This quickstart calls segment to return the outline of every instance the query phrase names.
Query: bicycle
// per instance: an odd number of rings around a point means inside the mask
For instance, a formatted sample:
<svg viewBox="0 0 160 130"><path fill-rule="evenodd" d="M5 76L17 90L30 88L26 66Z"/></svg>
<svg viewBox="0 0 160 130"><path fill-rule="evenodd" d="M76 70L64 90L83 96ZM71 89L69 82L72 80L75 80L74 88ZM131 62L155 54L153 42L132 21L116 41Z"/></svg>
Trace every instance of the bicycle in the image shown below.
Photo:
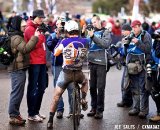
<svg viewBox="0 0 160 130"><path fill-rule="evenodd" d="M72 80L74 85L73 86L72 101L72 115L70 115L73 119L73 128L74 130L78 130L78 127L80 123L81 113L81 105L84 105L81 103L80 88L78 82L76 81L76 77L75 73L76 74L78 70L76 69L70 70L74 73L71 74L73 74L73 78ZM65 52L64 50L64 54L67 60L68 59L72 58L73 65L81 66L81 65L85 58L87 53L87 49L85 48L78 48L78 52L77 57L73 57L74 55L73 51L74 52L71 48L66 48ZM77 64L77 60L79 63L81 64Z"/></svg>
<svg viewBox="0 0 160 130"><path fill-rule="evenodd" d="M78 130L78 125L79 127L81 116L80 118L81 114L81 103L80 92L80 88L78 84L75 80L75 71L77 70L73 70L73 80L74 86L72 96L73 96L72 101L73 113L72 118L73 116L73 128L74 130Z"/></svg>

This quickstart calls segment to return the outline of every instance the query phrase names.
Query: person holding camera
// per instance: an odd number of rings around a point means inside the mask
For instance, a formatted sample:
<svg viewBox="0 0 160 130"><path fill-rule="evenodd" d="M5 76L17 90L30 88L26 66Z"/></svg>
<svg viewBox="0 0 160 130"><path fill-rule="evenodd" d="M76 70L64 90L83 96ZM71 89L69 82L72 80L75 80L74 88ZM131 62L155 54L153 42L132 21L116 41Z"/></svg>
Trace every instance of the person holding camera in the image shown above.
<svg viewBox="0 0 160 130"><path fill-rule="evenodd" d="M55 32L51 33L47 40L47 44L48 48L52 53L51 58L52 56L52 66L53 82L53 86L56 87L56 83L59 75L62 69L63 58L62 54L58 56L54 56L54 50L58 43L65 38L66 38L64 33L65 33L64 29L65 21L64 23L63 19L58 19L56 23L56 27ZM57 113L56 117L59 119L61 119L63 116L64 108L64 104L62 96L61 96L58 103L57 109ZM72 84L71 82L67 88L68 92L69 109L69 114L73 113L72 112L71 99L72 101L72 95L73 87L72 89Z"/></svg>
<svg viewBox="0 0 160 130"><path fill-rule="evenodd" d="M47 81L46 72L46 56L45 37L41 29L39 29L40 25L43 23L43 19L45 18L43 10L42 10L36 9L38 10L34 10L33 13L32 20L28 21L27 26L24 33L25 40L27 43L34 34L36 30L39 30L38 42L36 46L33 51L30 52L30 60L29 75L28 83L27 96L28 114L28 120L38 122L44 121L42 120L46 118L45 116L40 114L39 112L40 110L44 92L45 92L46 86L46 79Z"/></svg>
<svg viewBox="0 0 160 130"><path fill-rule="evenodd" d="M101 20L99 16L96 15L92 17L91 22L92 20L92 25L88 25L87 27L84 26L82 30L82 34L85 30L86 28L89 37L90 45L88 57L89 64L90 70L90 86L91 104L91 109L87 116L92 117L93 117L96 119L101 119L103 118L104 104L105 91L106 81L106 75L109 68L108 63L106 49L110 46L111 40L111 35L109 31L101 26Z"/></svg>
<svg viewBox="0 0 160 130"><path fill-rule="evenodd" d="M127 70L126 66L124 66L124 70L121 83L121 89L122 97L122 101L118 103L117 104L118 107L131 107L133 102L132 100L132 96L131 92L130 87L128 87L129 85L128 80L125 79L128 78L126 72L126 68ZM132 30L131 26L128 24L124 24L122 27L122 34L124 37L121 42L122 45L124 40L124 39L130 35ZM125 56L122 50L122 54L124 58L124 61L126 57Z"/></svg>
<svg viewBox="0 0 160 130"><path fill-rule="evenodd" d="M152 56L154 61L151 65L150 63L150 68L151 68L149 72L150 76L149 81L151 82L150 86L152 86L151 90L151 94L152 98L154 101L156 105L157 111L157 115L154 116L149 118L149 120L153 122L157 122L160 121L160 29L158 29L152 34L152 38L154 39L152 51ZM149 68L148 69L149 71Z"/></svg>
<svg viewBox="0 0 160 130"><path fill-rule="evenodd" d="M129 86L131 90L132 94L133 103L132 108L129 112L128 114L131 116L135 116L138 115L140 119L141 118L145 118L147 115L149 111L149 94L146 88L145 87L145 79L146 73L145 68L145 64L149 59L151 56L151 50L152 40L150 34L143 30L142 29L141 22L138 20L134 20L131 24L131 25L133 32L127 37L126 38L124 42L124 52L126 55L126 64L130 82L129 81Z"/></svg>

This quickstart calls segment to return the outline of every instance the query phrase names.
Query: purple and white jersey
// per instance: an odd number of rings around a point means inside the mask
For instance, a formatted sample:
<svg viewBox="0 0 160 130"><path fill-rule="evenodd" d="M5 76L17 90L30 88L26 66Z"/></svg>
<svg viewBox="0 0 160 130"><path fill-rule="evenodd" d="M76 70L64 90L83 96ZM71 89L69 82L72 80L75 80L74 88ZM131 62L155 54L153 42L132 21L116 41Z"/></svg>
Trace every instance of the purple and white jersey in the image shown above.
<svg viewBox="0 0 160 130"><path fill-rule="evenodd" d="M86 38L74 37L69 37L71 38L66 38L61 41L55 49L54 54L56 56L61 55L59 54L63 53L63 66L61 66L65 69L78 69L82 67L82 64L87 55L87 49L89 44L87 39Z"/></svg>

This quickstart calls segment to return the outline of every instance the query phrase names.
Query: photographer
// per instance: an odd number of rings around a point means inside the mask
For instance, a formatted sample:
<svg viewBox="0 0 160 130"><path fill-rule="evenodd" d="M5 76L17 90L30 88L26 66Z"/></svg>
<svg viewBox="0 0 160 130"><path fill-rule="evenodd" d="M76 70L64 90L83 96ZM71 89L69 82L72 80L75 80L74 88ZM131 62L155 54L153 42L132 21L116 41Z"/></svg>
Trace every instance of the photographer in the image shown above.
<svg viewBox="0 0 160 130"><path fill-rule="evenodd" d="M132 101L132 96L131 91L129 86L128 88L129 83L128 74L126 74L127 68L128 67L124 66L124 70L121 83L121 89L122 97L122 101L118 103L117 104L118 107L128 107L132 106L133 100ZM122 34L124 37L121 42L121 44L127 43L126 42L126 40L125 39L131 35L131 31L132 29L130 25L128 24L124 24L122 27ZM122 55L124 56L124 60L126 55L124 55L123 49L122 47Z"/></svg>
<svg viewBox="0 0 160 130"><path fill-rule="evenodd" d="M48 49L52 52L51 59L52 57L52 66L53 82L53 86L56 87L56 83L59 75L62 69L63 58L61 53L59 56L55 56L53 55L54 53L55 46L57 46L57 45L61 40L65 38L65 33L64 29L65 21L62 19L58 19L56 23L56 27L55 32L51 33L52 34L48 37L47 42ZM59 119L61 119L63 116L64 108L64 104L62 96L61 96L58 103L57 109L57 113L56 117ZM72 87L72 83L70 83L67 88L68 92L68 96L69 100L68 98L69 106L69 114L73 113L72 112L71 99L72 101L72 92L73 88Z"/></svg>
<svg viewBox="0 0 160 130"><path fill-rule="evenodd" d="M150 72L151 76L151 84L150 84L152 87L151 95L153 99L155 102L157 110L157 115L154 116L149 119L150 121L155 122L160 121L160 65L159 67L160 63L160 29L158 29L153 33L152 37L154 40L153 45L152 56L155 63L156 64L151 64L152 69L151 70L151 74Z"/></svg>
<svg viewBox="0 0 160 130"><path fill-rule="evenodd" d="M134 35L126 39L126 43L128 43L124 45L124 48L126 48L126 64L129 76L130 83L129 84L130 90L131 88L133 103L132 108L129 112L130 117L131 116L135 116L138 115L140 119L141 118L145 118L147 115L149 111L149 94L145 87L145 78L146 74L145 69L145 64L151 56L151 44L152 42L151 37L147 32L142 30L141 23L139 20L134 20L131 24L131 25ZM130 42L127 41L129 40Z"/></svg>
<svg viewBox="0 0 160 130"><path fill-rule="evenodd" d="M103 118L104 104L105 91L106 81L106 76L108 69L108 59L107 54L105 49L106 49L110 46L111 40L111 36L109 31L101 26L101 21L99 16L96 15L92 17L92 25L88 25L87 27L82 29L82 34L86 28L89 38L90 42L90 46L88 58L90 69L90 86L91 104L91 111L86 116L93 117L96 119L101 119Z"/></svg>
<svg viewBox="0 0 160 130"><path fill-rule="evenodd" d="M155 57L160 58L160 29L157 29L152 35L153 40L154 38L153 48L155 52Z"/></svg>

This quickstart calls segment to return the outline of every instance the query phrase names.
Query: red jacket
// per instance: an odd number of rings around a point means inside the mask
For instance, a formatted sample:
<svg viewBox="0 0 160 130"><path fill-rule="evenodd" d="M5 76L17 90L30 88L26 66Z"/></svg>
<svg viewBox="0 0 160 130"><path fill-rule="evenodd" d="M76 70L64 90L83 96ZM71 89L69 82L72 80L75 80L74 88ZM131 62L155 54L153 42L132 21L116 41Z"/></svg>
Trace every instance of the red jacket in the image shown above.
<svg viewBox="0 0 160 130"><path fill-rule="evenodd" d="M112 29L113 34L117 36L121 36L121 27L120 26L116 26L114 25Z"/></svg>
<svg viewBox="0 0 160 130"><path fill-rule="evenodd" d="M38 44L37 42L36 46L33 51L30 52L30 64L46 64L46 53L45 42L46 40L44 35L42 34L40 34L38 38ZM35 31L36 30L38 25L34 24L30 19L27 23L27 28L25 29L24 36L26 42L28 42L33 35L34 35Z"/></svg>

